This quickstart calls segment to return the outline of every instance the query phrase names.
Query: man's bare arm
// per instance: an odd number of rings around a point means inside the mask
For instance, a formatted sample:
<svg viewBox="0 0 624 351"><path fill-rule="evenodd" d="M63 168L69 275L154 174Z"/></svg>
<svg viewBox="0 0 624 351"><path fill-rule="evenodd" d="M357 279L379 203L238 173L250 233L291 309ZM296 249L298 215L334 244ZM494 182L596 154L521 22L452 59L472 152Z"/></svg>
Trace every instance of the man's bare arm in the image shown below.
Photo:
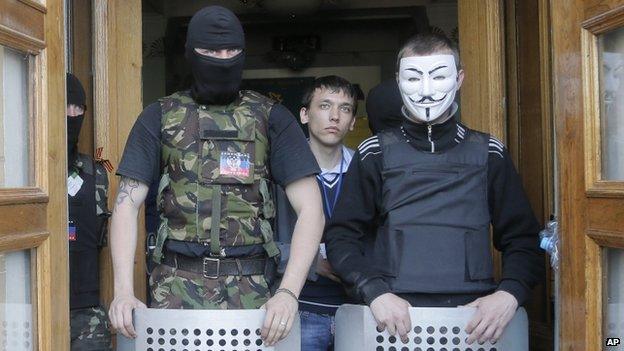
<svg viewBox="0 0 624 351"><path fill-rule="evenodd" d="M135 333L132 324L132 310L137 307L146 307L140 301L135 298L133 288L133 274L134 258L137 241L137 219L140 208L148 194L148 185L127 177L121 177L114 209L112 215L110 232L111 252L114 276L114 298L109 311L112 326L128 337L134 337Z"/></svg>
<svg viewBox="0 0 624 351"><path fill-rule="evenodd" d="M280 287L287 288L298 295L305 283L308 271L317 253L322 236L325 223L325 219L322 207L322 200L316 179L312 175L294 182L285 187L285 191L289 201L297 215L297 221L292 236L289 261L284 274Z"/></svg>
<svg viewBox="0 0 624 351"><path fill-rule="evenodd" d="M324 228L324 217L319 187L313 175L290 183L285 189L288 198L298 217L294 230L291 243L290 257L280 285L280 289L287 289L298 296L305 282L308 271L317 252ZM296 298L286 293L277 293L264 305L267 311L262 330L262 336L268 346L272 346L279 340L285 337L290 332L298 309L298 302Z"/></svg>

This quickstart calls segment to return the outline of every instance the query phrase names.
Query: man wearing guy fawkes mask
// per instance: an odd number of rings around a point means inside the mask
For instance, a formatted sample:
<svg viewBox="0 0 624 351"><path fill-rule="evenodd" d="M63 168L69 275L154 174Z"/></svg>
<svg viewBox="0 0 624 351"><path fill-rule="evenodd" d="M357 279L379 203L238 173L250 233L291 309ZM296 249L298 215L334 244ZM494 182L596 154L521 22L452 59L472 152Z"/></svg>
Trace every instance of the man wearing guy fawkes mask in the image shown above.
<svg viewBox="0 0 624 351"><path fill-rule="evenodd" d="M132 309L146 306L134 296L132 276L138 210L145 199L151 179L159 179L158 206L161 219L153 255L156 265L150 276L151 307L181 309L252 309L264 306L267 311L261 335L265 345L271 346L289 333L298 309L298 295L302 288L309 268L317 252L324 224L320 192L315 177L320 170L297 121L286 108L253 91L240 91L245 49L244 33L240 22L232 12L220 6L209 6L197 12L189 22L185 54L193 73L193 87L188 91L179 91L148 106L138 118L130 134L117 173L121 178L111 226L111 243L115 284L115 297L109 310L112 326L129 338L137 336L132 325ZM283 187L298 216L291 246L291 258L278 288L271 298L270 277L279 253L272 234L271 223L274 213L271 182L276 182Z"/></svg>
<svg viewBox="0 0 624 351"><path fill-rule="evenodd" d="M370 307L379 327L399 336L405 341L410 337L411 323L407 307L455 307L461 305L476 307L477 311L465 330L468 335L467 343L496 342L518 307L527 301L531 288L543 279L543 256L538 244L539 227L507 150L497 138L470 129L453 118L459 106L453 100L464 79L456 47L447 37L434 34L418 34L406 42L398 55L397 80L403 102L404 121L400 127L385 130L361 143L345 179L343 191L325 235L329 261L344 283ZM489 230L490 223L493 227L494 246L502 252L503 264L502 281L494 282Z"/></svg>
<svg viewBox="0 0 624 351"><path fill-rule="evenodd" d="M105 243L107 220L109 215L107 203L108 181L106 169L101 164L94 162L92 157L78 152L78 139L83 121L86 104L85 93L81 83L74 75L67 73L67 132L68 154L68 231L70 278L70 330L71 350L112 350L111 336L106 311L100 304L99 287L99 251Z"/></svg>

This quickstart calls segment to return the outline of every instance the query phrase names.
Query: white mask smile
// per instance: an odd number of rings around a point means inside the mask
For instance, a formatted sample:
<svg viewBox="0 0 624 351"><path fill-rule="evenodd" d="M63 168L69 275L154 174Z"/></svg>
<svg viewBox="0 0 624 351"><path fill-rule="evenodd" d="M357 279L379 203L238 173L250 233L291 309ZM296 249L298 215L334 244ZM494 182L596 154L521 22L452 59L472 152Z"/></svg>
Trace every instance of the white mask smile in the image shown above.
<svg viewBox="0 0 624 351"><path fill-rule="evenodd" d="M430 123L442 115L452 104L458 88L458 75L454 55L443 55L417 56L401 58L398 77L398 83L404 105L412 117L423 122Z"/></svg>

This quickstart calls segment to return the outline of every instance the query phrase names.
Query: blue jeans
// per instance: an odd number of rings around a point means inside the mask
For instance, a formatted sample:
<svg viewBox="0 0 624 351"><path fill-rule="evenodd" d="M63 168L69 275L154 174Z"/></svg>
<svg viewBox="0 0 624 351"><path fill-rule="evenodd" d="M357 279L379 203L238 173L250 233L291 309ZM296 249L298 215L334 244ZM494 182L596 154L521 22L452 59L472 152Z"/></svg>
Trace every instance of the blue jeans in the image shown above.
<svg viewBox="0 0 624 351"><path fill-rule="evenodd" d="M335 327L335 320L334 316L318 314L306 311L300 311L301 331L301 351L324 351L333 350Z"/></svg>

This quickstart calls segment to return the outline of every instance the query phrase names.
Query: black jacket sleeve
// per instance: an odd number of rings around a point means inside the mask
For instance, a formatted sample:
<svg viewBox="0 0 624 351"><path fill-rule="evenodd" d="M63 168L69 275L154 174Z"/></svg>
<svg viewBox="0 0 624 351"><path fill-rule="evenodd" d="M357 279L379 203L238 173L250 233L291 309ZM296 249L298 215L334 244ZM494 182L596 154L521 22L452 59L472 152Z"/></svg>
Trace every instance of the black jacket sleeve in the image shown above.
<svg viewBox="0 0 624 351"><path fill-rule="evenodd" d="M488 164L488 199L493 231L494 247L502 252L502 275L498 290L503 290L512 294L521 306L529 297L532 288L544 279L544 255L539 246L539 234L540 226L533 212L523 188L521 180L506 149L501 153L490 153Z"/></svg>
<svg viewBox="0 0 624 351"><path fill-rule="evenodd" d="M331 220L326 227L326 245L328 257L330 263L348 289L355 297L363 300L367 305L377 297L391 290L375 267L365 255L364 244L373 241L379 221L379 207L381 203L382 185L380 152L374 155L374 150L368 149L366 154L362 155L359 150L355 154L344 180L342 192Z"/></svg>

